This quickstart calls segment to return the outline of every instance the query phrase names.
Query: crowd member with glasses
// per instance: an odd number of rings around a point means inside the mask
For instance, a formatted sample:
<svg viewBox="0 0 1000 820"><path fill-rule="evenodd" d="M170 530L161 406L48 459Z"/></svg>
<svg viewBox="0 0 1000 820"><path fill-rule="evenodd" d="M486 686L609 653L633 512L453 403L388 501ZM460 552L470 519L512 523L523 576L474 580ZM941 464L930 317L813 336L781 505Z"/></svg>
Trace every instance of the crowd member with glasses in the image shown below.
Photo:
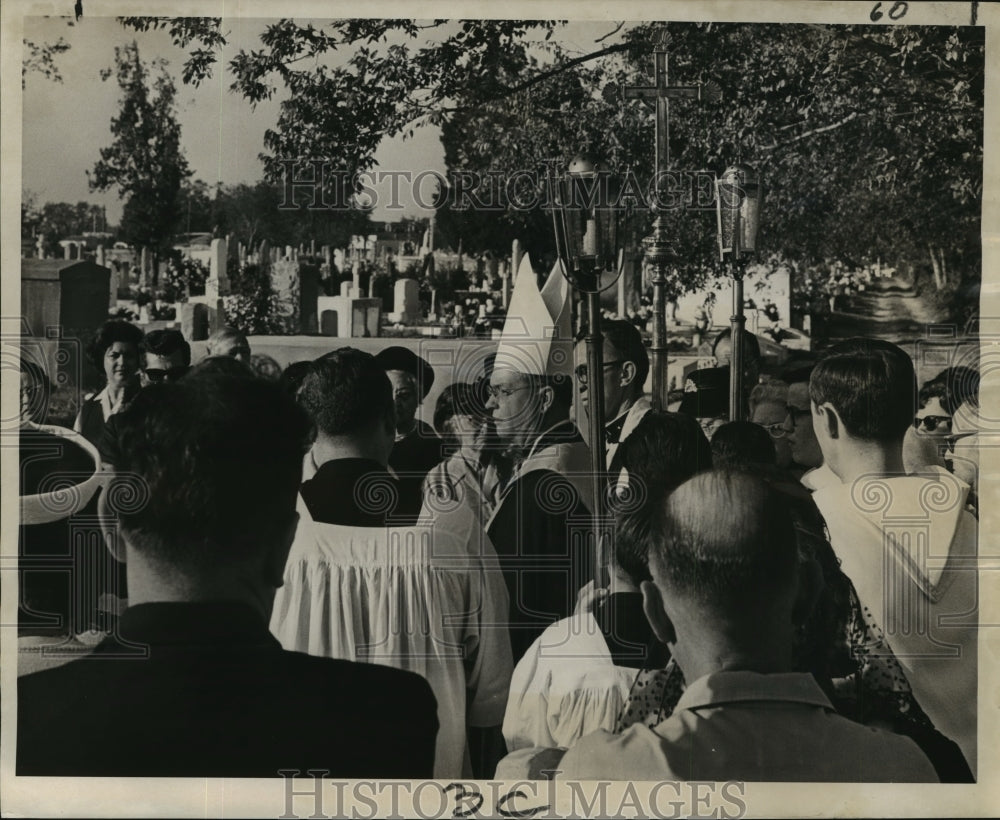
<svg viewBox="0 0 1000 820"><path fill-rule="evenodd" d="M764 428L771 437L775 450L775 458L777 466L782 469L788 469L792 463L791 449L786 434L785 423L788 413L787 406L788 384L782 380L770 378L753 387L751 391L748 404L750 421Z"/></svg>
<svg viewBox="0 0 1000 820"><path fill-rule="evenodd" d="M809 396L809 380L812 370L811 366L790 371L785 374L785 381L789 384L786 402L787 413L784 423L785 436L789 444L792 461L792 470L800 475L800 482L811 491L831 483L836 483L837 479L824 464L823 454L816 439Z"/></svg>
<svg viewBox="0 0 1000 820"><path fill-rule="evenodd" d="M602 322L603 394L603 415L606 433L605 446L609 473L616 474L620 468L619 445L628 437L651 407L650 399L644 395L644 387L649 371L649 358L638 329L627 320L613 319ZM589 414L589 395L590 375L588 371L586 344L581 340L574 346L575 375L580 405L584 412Z"/></svg>
<svg viewBox="0 0 1000 820"><path fill-rule="evenodd" d="M578 591L597 575L597 551L592 542L596 480L591 452L570 416L574 400L570 286L558 263L540 289L529 256L523 257L499 344L488 375L486 410L490 410L498 446L511 465L511 473L502 484L496 510L487 524L487 532L496 550L509 595L508 624L515 663L548 625L571 614Z"/></svg>
<svg viewBox="0 0 1000 820"><path fill-rule="evenodd" d="M150 331L144 339L144 366L140 372L140 380L143 387L156 383L175 381L187 373L191 362L191 347L180 331L172 329Z"/></svg>
<svg viewBox="0 0 1000 820"><path fill-rule="evenodd" d="M510 634L514 660L519 659L548 624L571 613L578 589L593 577L593 551L584 545L574 551L573 521L587 522L592 477L590 451L569 415L572 399L572 381L568 374L536 375L498 366L493 369L487 389L487 410L491 411L497 438L515 469L502 491L496 509L486 528L500 558L510 598Z"/></svg>
<svg viewBox="0 0 1000 820"><path fill-rule="evenodd" d="M921 387L912 428L908 430L904 442L904 466L907 473L915 473L938 467L948 469L971 486L970 499L973 511L977 509L976 492L976 469L969 469L977 459L968 457L975 452L976 423L968 424L970 416L978 416L978 411L971 413L967 411L978 408L979 372L967 366L953 366L945 369ZM955 459L956 445L960 456Z"/></svg>

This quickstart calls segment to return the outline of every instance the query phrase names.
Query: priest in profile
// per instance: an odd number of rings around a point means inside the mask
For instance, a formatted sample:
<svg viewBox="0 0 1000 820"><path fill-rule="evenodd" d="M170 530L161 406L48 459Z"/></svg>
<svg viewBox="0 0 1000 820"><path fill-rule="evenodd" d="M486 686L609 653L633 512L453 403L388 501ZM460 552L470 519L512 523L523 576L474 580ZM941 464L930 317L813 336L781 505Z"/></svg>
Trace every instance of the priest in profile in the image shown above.
<svg viewBox="0 0 1000 820"><path fill-rule="evenodd" d="M511 643L515 662L550 623L569 615L579 590L593 575L592 519L589 507L593 480L590 451L569 415L573 400L573 344L570 324L569 287L557 264L540 291L527 254L522 260L489 383L487 409L491 411L497 436L515 466L500 494L497 507L486 528L497 552L509 591Z"/></svg>
<svg viewBox="0 0 1000 820"><path fill-rule="evenodd" d="M443 460L442 442L432 426L415 417L419 406L426 398L434 382L434 370L426 360L408 348L401 346L390 346L379 352L374 358L385 371L392 386L396 420L394 441L388 464L409 492L419 494L428 472Z"/></svg>

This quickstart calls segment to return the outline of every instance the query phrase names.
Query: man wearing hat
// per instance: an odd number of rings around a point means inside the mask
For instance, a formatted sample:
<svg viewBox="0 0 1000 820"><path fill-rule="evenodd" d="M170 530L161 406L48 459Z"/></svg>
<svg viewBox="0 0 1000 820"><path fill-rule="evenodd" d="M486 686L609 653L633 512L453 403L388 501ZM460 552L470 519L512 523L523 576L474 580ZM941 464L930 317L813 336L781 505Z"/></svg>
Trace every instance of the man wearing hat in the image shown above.
<svg viewBox="0 0 1000 820"><path fill-rule="evenodd" d="M429 393L434 381L434 372L427 361L406 347L390 346L376 355L376 360L385 371L392 384L396 416L395 442L389 458L389 465L406 486L414 485L419 490L428 472L440 463L443 457L441 440L431 426L416 418L417 409Z"/></svg>
<svg viewBox="0 0 1000 820"><path fill-rule="evenodd" d="M499 556L510 598L511 641L515 662L550 623L569 614L579 589L592 577L594 557L588 548L589 540L574 529L593 533L589 507L594 479L589 450L569 415L572 402L572 342L570 330L568 283L556 268L540 292L529 259L524 255L489 382L487 409L492 412L496 433L515 466L500 495L498 505L486 528Z"/></svg>
<svg viewBox="0 0 1000 820"><path fill-rule="evenodd" d="M684 394L677 412L685 413L697 419L709 441L715 431L728 420L729 386L729 366L705 368L693 371L687 378L684 389Z"/></svg>

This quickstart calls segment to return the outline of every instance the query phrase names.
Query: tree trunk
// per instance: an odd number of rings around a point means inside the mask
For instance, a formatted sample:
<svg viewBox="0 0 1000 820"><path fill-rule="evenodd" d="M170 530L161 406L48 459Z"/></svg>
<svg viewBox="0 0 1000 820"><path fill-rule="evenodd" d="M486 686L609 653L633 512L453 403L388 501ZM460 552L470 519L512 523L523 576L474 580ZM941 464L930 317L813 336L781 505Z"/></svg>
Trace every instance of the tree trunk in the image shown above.
<svg viewBox="0 0 1000 820"><path fill-rule="evenodd" d="M949 278L946 263L946 257L943 248L939 248L938 251L943 282L948 284Z"/></svg>
<svg viewBox="0 0 1000 820"><path fill-rule="evenodd" d="M941 290L943 287L943 283L941 267L933 246L928 245L928 251L930 256L934 277L934 279L937 290Z"/></svg>

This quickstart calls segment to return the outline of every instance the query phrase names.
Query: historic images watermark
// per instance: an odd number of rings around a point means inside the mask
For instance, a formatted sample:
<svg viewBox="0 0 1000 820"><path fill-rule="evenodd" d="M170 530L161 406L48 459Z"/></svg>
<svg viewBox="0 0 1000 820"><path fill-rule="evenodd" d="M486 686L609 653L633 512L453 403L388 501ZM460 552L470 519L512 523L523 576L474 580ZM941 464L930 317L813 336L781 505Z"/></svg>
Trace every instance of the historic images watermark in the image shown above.
<svg viewBox="0 0 1000 820"><path fill-rule="evenodd" d="M278 773L284 778L284 805L280 818L351 818L365 820L379 816L389 818L418 817L427 820L434 818L537 818L541 820L577 817L623 818L644 817L672 820L680 818L716 818L731 820L746 816L745 784L741 782L664 781L653 783L614 782L605 780L584 782L551 780L511 782L488 781L482 782L461 781L448 783L376 780L355 781L324 779L330 772L322 770L282 770ZM309 785L304 782L306 774L313 779Z"/></svg>
<svg viewBox="0 0 1000 820"><path fill-rule="evenodd" d="M424 210L443 209L495 212L551 209L561 202L588 209L624 211L654 207L660 210L714 210L716 206L716 174L708 170L664 170L643 179L632 168L620 173L606 169L575 177L572 184L561 188L557 184L560 173L556 160L541 160L536 168L511 171L491 170L484 172L422 170L375 170L358 173L346 172L327 159L286 159L279 161L283 173L281 209L338 210L383 208L388 211L404 211L407 200Z"/></svg>

